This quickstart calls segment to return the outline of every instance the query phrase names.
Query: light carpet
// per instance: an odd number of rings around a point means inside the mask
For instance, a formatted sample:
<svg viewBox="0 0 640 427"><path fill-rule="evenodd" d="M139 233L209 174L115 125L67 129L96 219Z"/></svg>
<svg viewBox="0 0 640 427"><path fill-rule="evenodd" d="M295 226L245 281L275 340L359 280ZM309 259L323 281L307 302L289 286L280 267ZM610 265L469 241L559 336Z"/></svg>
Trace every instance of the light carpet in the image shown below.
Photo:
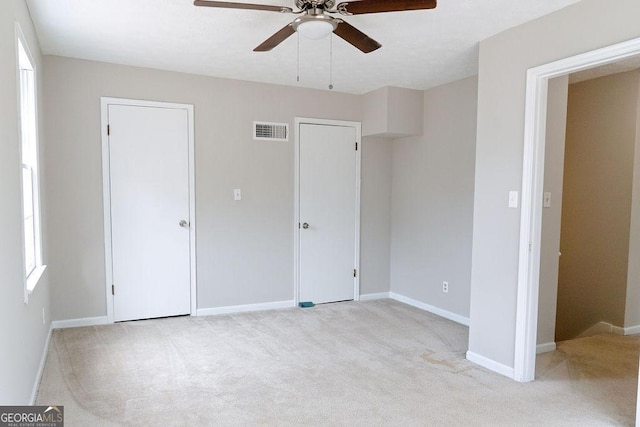
<svg viewBox="0 0 640 427"><path fill-rule="evenodd" d="M557 351L538 356L536 382L521 384L476 366L464 358L468 339L468 328L392 300L323 304L310 309L292 309L203 317L183 317L120 323L114 325L54 330L36 403L65 405L66 426L171 425L339 425L362 426L389 425L555 425L634 425L640 338L603 335L560 343Z"/></svg>

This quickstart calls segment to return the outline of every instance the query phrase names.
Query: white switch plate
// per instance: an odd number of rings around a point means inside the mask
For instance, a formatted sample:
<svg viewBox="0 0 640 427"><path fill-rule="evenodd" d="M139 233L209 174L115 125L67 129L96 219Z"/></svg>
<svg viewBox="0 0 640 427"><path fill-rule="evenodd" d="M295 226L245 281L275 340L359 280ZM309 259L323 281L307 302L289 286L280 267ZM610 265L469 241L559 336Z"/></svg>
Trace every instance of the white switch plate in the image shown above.
<svg viewBox="0 0 640 427"><path fill-rule="evenodd" d="M234 200L237 201L241 200L242 196L241 195L241 189L234 189Z"/></svg>
<svg viewBox="0 0 640 427"><path fill-rule="evenodd" d="M550 208L551 206L551 192L544 192L543 203L543 207L546 208Z"/></svg>
<svg viewBox="0 0 640 427"><path fill-rule="evenodd" d="M508 204L509 208L517 208L518 206L518 191L509 191L509 199Z"/></svg>

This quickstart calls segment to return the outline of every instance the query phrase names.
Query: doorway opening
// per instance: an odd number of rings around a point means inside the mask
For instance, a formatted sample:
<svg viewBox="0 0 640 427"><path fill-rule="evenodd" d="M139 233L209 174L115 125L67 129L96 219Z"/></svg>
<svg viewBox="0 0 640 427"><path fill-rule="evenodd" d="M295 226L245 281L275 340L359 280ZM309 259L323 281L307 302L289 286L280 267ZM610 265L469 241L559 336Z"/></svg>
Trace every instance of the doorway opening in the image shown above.
<svg viewBox="0 0 640 427"><path fill-rule="evenodd" d="M638 148L638 105L640 74L640 58L632 59L570 75L568 80L566 143L563 178L561 234L552 236L547 231L549 212L558 213L560 206L544 209L543 220L542 257L547 257L545 238L560 239L557 299L557 312L555 324L555 341L559 342L605 332L623 334L625 326L637 325L638 321L632 313L635 304L627 299L627 291L633 292L636 285L630 253L639 242L632 230L640 213L633 205L633 194L639 190L637 183L634 190L634 176L639 177ZM550 147L549 130L555 119L550 113L548 117L545 168L545 183L551 170L561 166L549 158L558 148ZM544 310L544 304L554 303L545 292L549 293L550 281L543 281L545 265L541 263L540 310ZM550 341L554 337L543 336L538 329L538 343ZM539 317L538 325L554 322L552 318ZM549 100L555 95L550 84Z"/></svg>
<svg viewBox="0 0 640 427"><path fill-rule="evenodd" d="M548 84L550 79L603 65L617 62L640 55L640 38L629 41L533 68L527 71L527 87L525 113L525 123L521 223L519 257L519 266L514 369L514 379L523 382L533 381L535 377L536 348L541 235L544 183L544 165Z"/></svg>

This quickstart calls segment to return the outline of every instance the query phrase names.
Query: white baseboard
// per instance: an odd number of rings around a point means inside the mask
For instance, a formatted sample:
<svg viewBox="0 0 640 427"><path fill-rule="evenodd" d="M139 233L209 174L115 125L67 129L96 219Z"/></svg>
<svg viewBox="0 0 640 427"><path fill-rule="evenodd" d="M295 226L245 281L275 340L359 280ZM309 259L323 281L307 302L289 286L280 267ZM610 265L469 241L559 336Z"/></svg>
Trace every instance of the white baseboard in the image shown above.
<svg viewBox="0 0 640 427"><path fill-rule="evenodd" d="M614 325L611 325L611 333L618 335L623 335L625 334L625 330L623 327L619 327Z"/></svg>
<svg viewBox="0 0 640 427"><path fill-rule="evenodd" d="M390 292L382 292L380 293L376 293L364 294L360 295L359 300L362 301L376 300L383 299L389 299L390 297Z"/></svg>
<svg viewBox="0 0 640 427"><path fill-rule="evenodd" d="M611 324L611 323L600 321L590 327L579 334L576 338L583 338L600 334L608 333L618 335L625 335L625 329Z"/></svg>
<svg viewBox="0 0 640 427"><path fill-rule="evenodd" d="M51 324L47 336L44 346L39 366L36 375L35 380L30 398L30 405L35 405L35 401L36 399L39 386L43 373L46 361L48 354L49 345L51 340L53 328Z"/></svg>
<svg viewBox="0 0 640 427"><path fill-rule="evenodd" d="M58 329L78 327L105 325L110 324L107 316L100 316L96 317L73 319L52 321L52 329Z"/></svg>
<svg viewBox="0 0 640 427"><path fill-rule="evenodd" d="M640 334L640 325L635 325L637 326L625 327L624 330L624 335L631 335Z"/></svg>
<svg viewBox="0 0 640 427"><path fill-rule="evenodd" d="M555 351L556 349L556 343L554 342L550 342L548 343L538 344L536 348L536 354L538 354Z"/></svg>
<svg viewBox="0 0 640 427"><path fill-rule="evenodd" d="M627 327L621 327L613 325L611 323L600 321L581 333L577 338L582 338L604 333L608 333L618 335L631 335L640 334L640 325L633 326Z"/></svg>
<svg viewBox="0 0 640 427"><path fill-rule="evenodd" d="M395 300L421 309L430 312L439 316L463 325L468 327L470 322L468 317L465 317L448 311L425 303L390 291L389 296L390 298Z"/></svg>
<svg viewBox="0 0 640 427"><path fill-rule="evenodd" d="M296 307L295 306L295 302L292 300L288 301L280 301L264 303L251 304L219 307L199 309L196 310L196 316L206 316L215 315L236 313L258 311Z"/></svg>
<svg viewBox="0 0 640 427"><path fill-rule="evenodd" d="M479 365L492 371L510 378L510 379L514 379L514 369L490 359L473 352L467 350L466 356L467 360Z"/></svg>

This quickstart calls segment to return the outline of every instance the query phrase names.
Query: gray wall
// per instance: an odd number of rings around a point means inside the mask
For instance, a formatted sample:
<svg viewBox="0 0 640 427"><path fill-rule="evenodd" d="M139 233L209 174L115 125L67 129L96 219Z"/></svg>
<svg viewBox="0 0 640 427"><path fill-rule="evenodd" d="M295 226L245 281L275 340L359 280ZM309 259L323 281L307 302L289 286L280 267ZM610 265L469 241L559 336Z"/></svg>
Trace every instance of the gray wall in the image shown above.
<svg viewBox="0 0 640 427"><path fill-rule="evenodd" d="M23 247L21 197L19 150L20 146L18 128L19 124L18 109L15 21L19 23L31 50L39 78L36 87L41 88L42 71L40 50L25 3L20 0L0 1L0 77L0 194L0 299L0 341L1 345L0 382L0 405L30 404L31 394L35 384L50 324L48 271L45 272L25 305L23 296L24 274L21 248ZM44 250L45 263L50 262L50 252ZM44 134L40 131L40 146L44 145ZM44 223L44 243L46 247L46 223ZM44 308L46 320L44 324L41 316ZM39 91L39 100L41 105L43 93ZM41 109L39 114L41 126L43 115ZM41 203L46 207L47 201L42 197Z"/></svg>
<svg viewBox="0 0 640 427"><path fill-rule="evenodd" d="M630 234L631 206L640 71L631 71L569 85L561 237L561 253L558 283L558 308L556 322L556 341L574 338L600 321L624 327Z"/></svg>
<svg viewBox="0 0 640 427"><path fill-rule="evenodd" d="M245 82L47 56L45 81L46 131L48 138L46 192L55 203L47 210L52 226L51 241L56 250L51 256L54 319L70 319L106 315L104 267L100 121L100 96L107 96L195 104L196 190L198 308L206 308L289 300L293 300L293 232L294 140L284 143L252 141L251 132L252 120L293 123L295 116L361 121L360 96ZM390 148L384 142L372 139L363 142L362 244L361 293L388 292L388 270ZM242 202L233 202L232 188L243 188Z"/></svg>
<svg viewBox="0 0 640 427"><path fill-rule="evenodd" d="M391 291L464 317L469 315L470 278L476 122L477 79L473 77L425 91L424 96L424 136L398 139L393 142L391 271ZM445 294L442 290L442 281L449 281L449 292Z"/></svg>
<svg viewBox="0 0 640 427"><path fill-rule="evenodd" d="M389 292L390 288L391 205L392 141L384 138L364 137L361 165L361 245L362 249L360 262L361 270L361 295L377 293Z"/></svg>
<svg viewBox="0 0 640 427"><path fill-rule="evenodd" d="M638 96L636 127L636 135L632 197L631 206L630 236L627 290L626 296L625 319L624 324L625 328L634 328L629 332L636 333L640 333L640 92ZM640 411L637 411L639 417Z"/></svg>
<svg viewBox="0 0 640 427"><path fill-rule="evenodd" d="M373 136L394 139L423 134L423 91L394 87L384 87L362 95L363 111L363 123L362 127L364 136Z"/></svg>
<svg viewBox="0 0 640 427"><path fill-rule="evenodd" d="M555 343L555 326L557 306L559 260L561 225L563 175L564 165L565 141L567 118L568 75L549 80L544 173L544 192L551 192L551 207L543 208L540 257L539 293L537 344L548 344Z"/></svg>
<svg viewBox="0 0 640 427"><path fill-rule="evenodd" d="M522 171L526 72L529 68L640 36L637 18L640 14L640 3L636 0L620 0L613 2L598 0L584 0L557 12L504 32L480 43L476 161L474 208L469 351L509 368L514 366L516 303L520 217L520 209L509 209L507 203L508 191L521 189Z"/></svg>
<svg viewBox="0 0 640 427"><path fill-rule="evenodd" d="M292 122L295 115L360 121L362 98L357 96L195 76L56 57L45 57L47 126L49 142L46 192L58 202L47 211L54 225L51 236L57 247L51 266L55 320L105 316L101 159L99 125L99 97L110 96L195 104L196 118L196 200L198 260L198 308L207 308L293 299L293 234L293 143L259 143L251 140L250 127L252 120ZM394 141L385 138L365 137L362 146L361 278L361 294L389 292L392 262L398 275L400 271L420 279L397 281L396 292L463 316L468 316L476 93L476 80L471 78L425 92L425 136ZM430 236L417 244L421 246L422 256L405 265L403 246L416 244L416 232ZM397 206L396 219L407 209L412 222L392 221L392 193ZM391 184L396 181L416 186L416 199L403 197L405 185ZM243 188L243 202L232 202L232 188ZM445 296L441 291L441 280L450 280L452 290ZM424 212L414 210L417 200ZM396 251L392 256L392 235Z"/></svg>

